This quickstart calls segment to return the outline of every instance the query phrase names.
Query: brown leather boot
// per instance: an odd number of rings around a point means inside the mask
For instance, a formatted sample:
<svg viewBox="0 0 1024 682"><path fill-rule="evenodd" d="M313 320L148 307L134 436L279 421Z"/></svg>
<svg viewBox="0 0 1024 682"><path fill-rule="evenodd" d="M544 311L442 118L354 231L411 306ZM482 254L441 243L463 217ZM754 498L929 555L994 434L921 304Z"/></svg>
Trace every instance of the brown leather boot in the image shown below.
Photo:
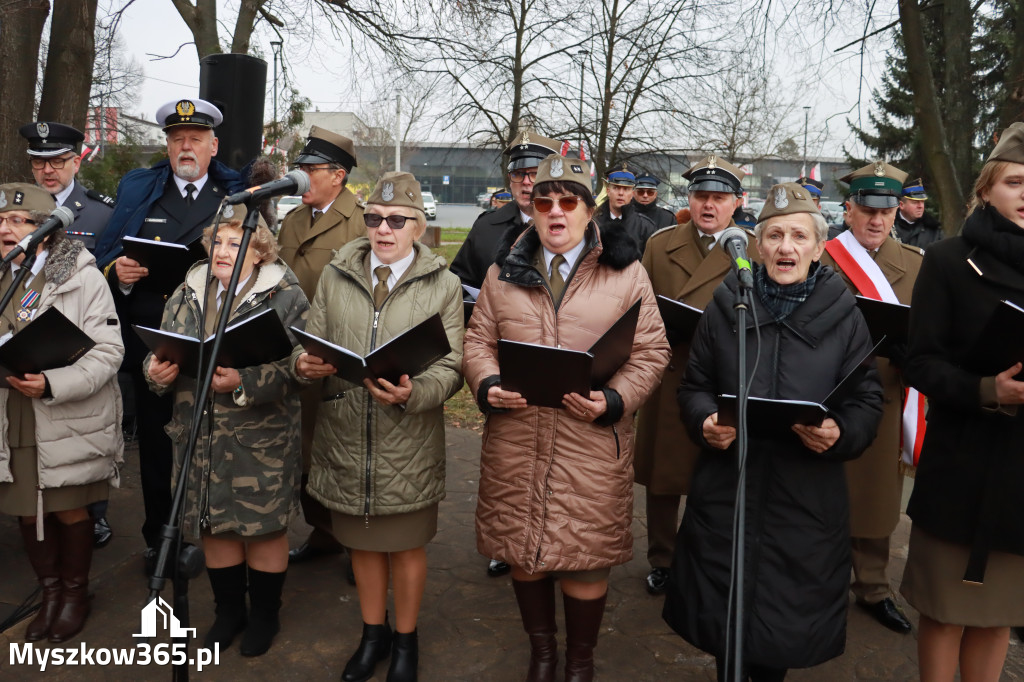
<svg viewBox="0 0 1024 682"><path fill-rule="evenodd" d="M549 576L537 581L512 581L524 628L530 639L531 651L530 662L526 682L554 682L558 658L556 634L554 580Z"/></svg>
<svg viewBox="0 0 1024 682"><path fill-rule="evenodd" d="M42 589L42 602L39 610L26 629L25 637L26 641L33 642L47 638L60 605L62 589L59 571L59 539L56 519L47 516L44 520L44 541L36 540L36 525L19 523L26 553Z"/></svg>
<svg viewBox="0 0 1024 682"><path fill-rule="evenodd" d="M59 530L60 544L60 574L63 590L59 611L50 629L49 641L56 643L67 641L79 633L84 625L90 610L88 594L88 583L93 547L93 523L90 518L70 525L65 525L59 522L55 524Z"/></svg>
<svg viewBox="0 0 1024 682"><path fill-rule="evenodd" d="M575 599L563 593L563 601L566 623L566 659L565 682L592 682L594 675L594 666L593 651L596 645L605 607L607 593L598 599L588 600Z"/></svg>

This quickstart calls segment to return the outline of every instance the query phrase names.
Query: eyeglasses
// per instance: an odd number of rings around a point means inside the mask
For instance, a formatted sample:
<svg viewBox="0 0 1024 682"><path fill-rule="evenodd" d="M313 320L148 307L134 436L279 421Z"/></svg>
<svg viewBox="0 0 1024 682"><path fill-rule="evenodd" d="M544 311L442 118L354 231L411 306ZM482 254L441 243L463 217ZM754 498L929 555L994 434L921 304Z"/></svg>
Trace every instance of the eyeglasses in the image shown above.
<svg viewBox="0 0 1024 682"><path fill-rule="evenodd" d="M332 171L337 170L330 165L320 165L316 166L312 165L296 164L294 167L308 174L317 171L321 170L325 170Z"/></svg>
<svg viewBox="0 0 1024 682"><path fill-rule="evenodd" d="M561 197L557 199L558 204L561 210L566 213L574 211L577 207L581 197L573 195ZM555 199L548 197L537 197L532 200L533 205L538 212L543 213L547 213L551 211L555 203Z"/></svg>
<svg viewBox="0 0 1024 682"><path fill-rule="evenodd" d="M37 225L35 220L24 218L20 216L8 216L0 215L0 226L6 221L13 227L19 227L25 224Z"/></svg>
<svg viewBox="0 0 1024 682"><path fill-rule="evenodd" d="M376 228L380 227L382 223L386 221L390 229L397 230L403 229L407 220L416 220L416 218L407 216L397 215L392 215L385 217L378 214L367 213L363 215L365 224L371 228Z"/></svg>
<svg viewBox="0 0 1024 682"><path fill-rule="evenodd" d="M523 182L528 176L532 182L535 182L537 177L537 169L533 170L514 170L509 172L509 177L511 181L518 182Z"/></svg>
<svg viewBox="0 0 1024 682"><path fill-rule="evenodd" d="M30 158L31 167L35 170L43 170L48 163L54 171L63 169L68 162L75 158L74 156L70 156L66 157L46 158Z"/></svg>
<svg viewBox="0 0 1024 682"><path fill-rule="evenodd" d="M635 189L635 193L640 196L646 196L650 195L653 196L657 194L657 190L648 188L639 188Z"/></svg>

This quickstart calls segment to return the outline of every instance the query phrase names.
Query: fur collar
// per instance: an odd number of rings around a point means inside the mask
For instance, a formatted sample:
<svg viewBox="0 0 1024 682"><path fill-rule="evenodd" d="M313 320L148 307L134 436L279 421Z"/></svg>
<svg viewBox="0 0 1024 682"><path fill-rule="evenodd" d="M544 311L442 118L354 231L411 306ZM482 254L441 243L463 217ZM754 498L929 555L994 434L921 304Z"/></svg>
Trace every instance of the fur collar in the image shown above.
<svg viewBox="0 0 1024 682"><path fill-rule="evenodd" d="M57 232L54 236L59 235L49 246L49 253L43 268L46 280L56 286L60 286L69 280L80 268L78 264L79 255L85 248L81 241L69 239L61 232Z"/></svg>
<svg viewBox="0 0 1024 682"><path fill-rule="evenodd" d="M598 263L609 266L616 270L622 270L641 256L634 240L622 230L614 230L600 233L596 224L591 222L584 237L591 249L599 248ZM519 262L530 263L533 254L540 246L540 240L535 227L531 224L521 235L515 230L507 230L499 246L495 262L503 268L507 259L514 254Z"/></svg>
<svg viewBox="0 0 1024 682"><path fill-rule="evenodd" d="M250 293L255 294L261 293L271 290L284 279L287 269L283 262L279 259L273 262L261 265L257 274L257 278ZM206 299L206 260L202 260L192 266L187 275L185 282L188 287L195 291L199 301L204 303Z"/></svg>

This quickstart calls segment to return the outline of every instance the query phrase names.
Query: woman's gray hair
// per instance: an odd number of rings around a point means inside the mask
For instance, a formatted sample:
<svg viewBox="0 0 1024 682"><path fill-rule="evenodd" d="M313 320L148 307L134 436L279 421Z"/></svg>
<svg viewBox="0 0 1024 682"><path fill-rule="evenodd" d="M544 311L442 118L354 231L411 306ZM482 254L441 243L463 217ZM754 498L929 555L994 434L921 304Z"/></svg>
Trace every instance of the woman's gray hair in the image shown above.
<svg viewBox="0 0 1024 682"><path fill-rule="evenodd" d="M824 218L819 211L815 213L805 213L811 217L815 227L817 243L827 241L828 235L828 226ZM768 221L763 221L757 223L754 229L755 239L760 243L764 224Z"/></svg>

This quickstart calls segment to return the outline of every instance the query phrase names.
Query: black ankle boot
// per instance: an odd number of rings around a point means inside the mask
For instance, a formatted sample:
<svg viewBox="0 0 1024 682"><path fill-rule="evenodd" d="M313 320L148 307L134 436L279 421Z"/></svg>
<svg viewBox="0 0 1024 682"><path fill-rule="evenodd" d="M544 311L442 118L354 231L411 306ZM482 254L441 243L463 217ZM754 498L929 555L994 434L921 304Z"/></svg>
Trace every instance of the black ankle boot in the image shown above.
<svg viewBox="0 0 1024 682"><path fill-rule="evenodd" d="M241 563L234 566L219 568L206 568L213 593L216 606L216 619L204 639L204 648L213 649L217 643L222 650L228 648L236 636L244 630L247 622L246 604L247 578L246 563Z"/></svg>
<svg viewBox="0 0 1024 682"><path fill-rule="evenodd" d="M386 614L384 625L369 625L364 622L361 640L357 649L345 666L342 676L343 682L364 682L373 676L376 664L390 655L392 646L392 633Z"/></svg>
<svg viewBox="0 0 1024 682"><path fill-rule="evenodd" d="M417 678L418 654L418 644L417 631L408 633L395 632L392 654L386 682L416 682Z"/></svg>
<svg viewBox="0 0 1024 682"><path fill-rule="evenodd" d="M274 573L261 571L248 567L248 589L250 601L250 613L240 646L240 655L248 657L260 656L269 650L274 637L280 629L279 618L281 599L286 572Z"/></svg>

